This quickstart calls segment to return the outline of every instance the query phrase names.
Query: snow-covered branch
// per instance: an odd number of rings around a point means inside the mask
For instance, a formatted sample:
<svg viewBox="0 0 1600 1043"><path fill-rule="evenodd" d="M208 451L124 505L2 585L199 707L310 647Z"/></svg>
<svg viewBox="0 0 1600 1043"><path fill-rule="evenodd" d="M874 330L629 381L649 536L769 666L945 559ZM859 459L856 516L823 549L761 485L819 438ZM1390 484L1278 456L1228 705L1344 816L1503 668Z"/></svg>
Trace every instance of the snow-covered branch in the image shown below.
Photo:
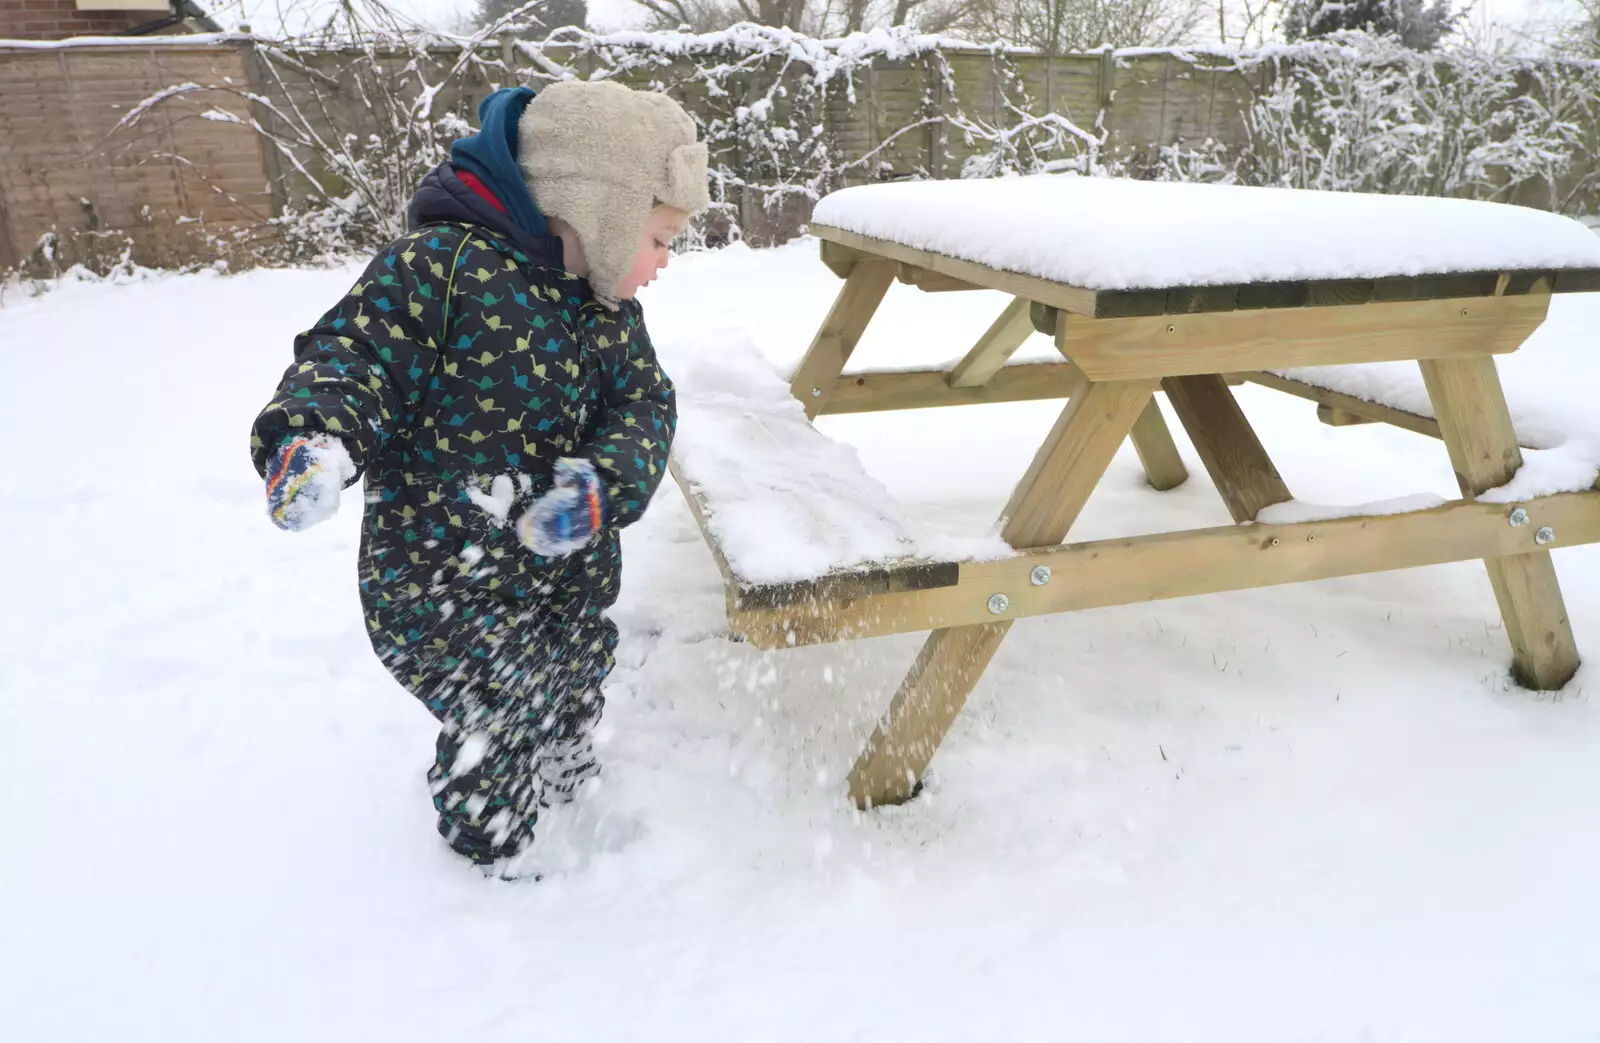
<svg viewBox="0 0 1600 1043"><path fill-rule="evenodd" d="M1596 211L1600 184L1590 161L1600 120L1600 64L1465 54L1423 55L1359 33L1253 51L1119 51L1092 58L1110 75L1097 108L1066 113L1035 94L1044 61L1085 62L1001 46L982 47L898 28L823 41L783 29L745 24L707 34L559 30L543 39L519 39L503 20L471 36L449 35L371 19L288 40L257 40L258 82L250 88L182 83L151 96L122 121L133 126L157 107L190 106L195 117L233 122L261 134L276 163L287 207L273 222L286 258L305 259L373 249L399 232L406 201L422 174L447 156L450 142L468 131L477 101L492 89L517 83L534 87L570 77L606 78L670 94L685 103L710 148L713 209L691 230L690 243L777 241L804 227L812 203L842 185L886 178L1001 175L1062 171L1176 180L1207 180L1358 191L1473 196L1583 213ZM1164 139L1160 127L1141 131L1137 107L1120 107L1116 88L1129 65L1154 56L1196 71L1172 82L1233 77L1238 86L1215 96L1244 98L1231 130L1206 139ZM249 103L218 109L214 90ZM884 93L882 72L893 72L893 101ZM973 58L987 66L975 81Z"/></svg>

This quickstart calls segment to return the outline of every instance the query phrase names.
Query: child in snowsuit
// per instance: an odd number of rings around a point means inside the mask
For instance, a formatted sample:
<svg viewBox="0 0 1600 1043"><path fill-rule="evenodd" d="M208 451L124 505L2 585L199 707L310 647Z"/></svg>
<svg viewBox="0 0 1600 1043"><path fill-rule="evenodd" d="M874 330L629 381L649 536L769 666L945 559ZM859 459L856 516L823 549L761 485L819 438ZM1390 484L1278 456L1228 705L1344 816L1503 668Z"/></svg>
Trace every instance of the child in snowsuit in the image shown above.
<svg viewBox="0 0 1600 1043"><path fill-rule="evenodd" d="M442 723L429 778L440 831L453 849L484 867L504 866L529 847L541 807L568 799L597 769L589 735L602 710L601 683L612 667L617 631L603 613L616 600L620 571L619 529L637 520L663 476L676 420L673 389L656 361L634 293L667 264L667 245L693 213L708 206L705 145L695 142L695 124L673 100L606 82L563 82L541 90L501 89L481 103L479 134L454 143L450 160L425 176L408 209L408 233L380 252L345 298L295 341L295 361L253 427L251 453L266 484L270 516L282 529L301 530L334 513L342 486L366 478L358 582L370 639L385 667Z"/></svg>

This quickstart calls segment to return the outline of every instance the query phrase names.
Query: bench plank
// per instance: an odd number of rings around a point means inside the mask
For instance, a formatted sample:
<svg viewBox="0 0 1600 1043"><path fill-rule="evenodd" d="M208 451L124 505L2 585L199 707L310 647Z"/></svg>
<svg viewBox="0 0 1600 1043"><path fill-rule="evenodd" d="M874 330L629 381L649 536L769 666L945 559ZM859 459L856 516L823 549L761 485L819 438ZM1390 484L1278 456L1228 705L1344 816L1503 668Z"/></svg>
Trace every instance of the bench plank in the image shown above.
<svg viewBox="0 0 1600 1043"><path fill-rule="evenodd" d="M842 375L826 398L820 414L832 415L1067 398L1083 383L1082 372L1070 363L1021 363L1002 366L984 385L973 387L951 387L947 370L930 370L862 372Z"/></svg>
<svg viewBox="0 0 1600 1043"><path fill-rule="evenodd" d="M808 600L799 586L788 589L794 600L766 608L737 611L730 617L736 633L758 647L772 649L989 622L995 619L987 603L992 594L1005 593L1009 600L1004 620L1513 555L1536 549L1534 534L1543 525L1554 529L1552 549L1600 542L1600 491L1558 494L1523 502L1531 523L1516 528L1506 523L1512 505L1459 500L1432 509L1385 516L1363 516L1304 523L1240 525L1070 544L989 562L961 563L957 583L933 589L845 601ZM1041 564L1052 570L1049 583L1033 585L1031 574Z"/></svg>
<svg viewBox="0 0 1600 1043"><path fill-rule="evenodd" d="M1243 380L1311 401L1321 406L1359 416L1434 438L1441 438L1437 421L1432 418L1387 406L1269 372L1249 372L1240 374Z"/></svg>

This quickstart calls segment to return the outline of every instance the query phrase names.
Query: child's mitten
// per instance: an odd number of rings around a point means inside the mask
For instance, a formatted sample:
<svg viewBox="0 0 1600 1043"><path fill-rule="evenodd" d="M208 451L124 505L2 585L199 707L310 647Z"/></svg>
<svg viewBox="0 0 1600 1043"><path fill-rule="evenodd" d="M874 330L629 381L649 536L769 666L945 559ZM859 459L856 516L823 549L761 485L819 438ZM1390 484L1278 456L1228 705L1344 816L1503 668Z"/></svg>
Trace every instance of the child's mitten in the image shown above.
<svg viewBox="0 0 1600 1043"><path fill-rule="evenodd" d="M266 494L269 513L276 526L289 531L301 531L332 516L338 508L341 489L356 475L356 468L344 444L323 433L304 436L293 436L283 443L271 460L266 477Z"/></svg>
<svg viewBox="0 0 1600 1043"><path fill-rule="evenodd" d="M555 487L534 502L516 521L518 538L528 548L541 556L556 557L570 554L586 546L602 525L602 499L600 482L593 466L588 460L564 458L556 462L554 471Z"/></svg>

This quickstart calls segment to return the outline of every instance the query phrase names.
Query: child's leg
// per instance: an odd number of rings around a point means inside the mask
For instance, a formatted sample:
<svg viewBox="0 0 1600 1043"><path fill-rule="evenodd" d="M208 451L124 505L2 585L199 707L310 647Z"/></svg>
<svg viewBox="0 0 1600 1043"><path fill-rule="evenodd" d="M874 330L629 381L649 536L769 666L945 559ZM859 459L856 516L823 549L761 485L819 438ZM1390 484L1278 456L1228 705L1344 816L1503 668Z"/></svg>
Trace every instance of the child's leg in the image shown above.
<svg viewBox="0 0 1600 1043"><path fill-rule="evenodd" d="M543 781L533 769L533 747L509 736L489 731L467 731L459 723L447 723L436 740L436 759L428 774L438 821L438 832L454 850L481 865L491 865L499 858L518 854L532 842L538 811L543 799Z"/></svg>
<svg viewBox="0 0 1600 1043"><path fill-rule="evenodd" d="M549 802L548 786L553 782L556 800L567 800L581 783L598 771L587 738L604 705L599 689L613 662L616 632L610 621L597 620L569 630L525 621L510 621L492 637L480 632L446 684L437 687L424 702L445 707L430 780L441 833L454 849L481 864L519 853L531 843L540 807ZM555 758L550 768L540 767L547 754Z"/></svg>
<svg viewBox="0 0 1600 1043"><path fill-rule="evenodd" d="M544 798L547 806L570 802L585 783L599 774L600 767L594 752L592 735L605 706L600 687L612 664L612 655L616 642L616 628L604 620L603 625L591 628L584 636L590 647L578 646L583 666L572 672L573 680L581 683L568 692L537 758L536 768L545 786Z"/></svg>

